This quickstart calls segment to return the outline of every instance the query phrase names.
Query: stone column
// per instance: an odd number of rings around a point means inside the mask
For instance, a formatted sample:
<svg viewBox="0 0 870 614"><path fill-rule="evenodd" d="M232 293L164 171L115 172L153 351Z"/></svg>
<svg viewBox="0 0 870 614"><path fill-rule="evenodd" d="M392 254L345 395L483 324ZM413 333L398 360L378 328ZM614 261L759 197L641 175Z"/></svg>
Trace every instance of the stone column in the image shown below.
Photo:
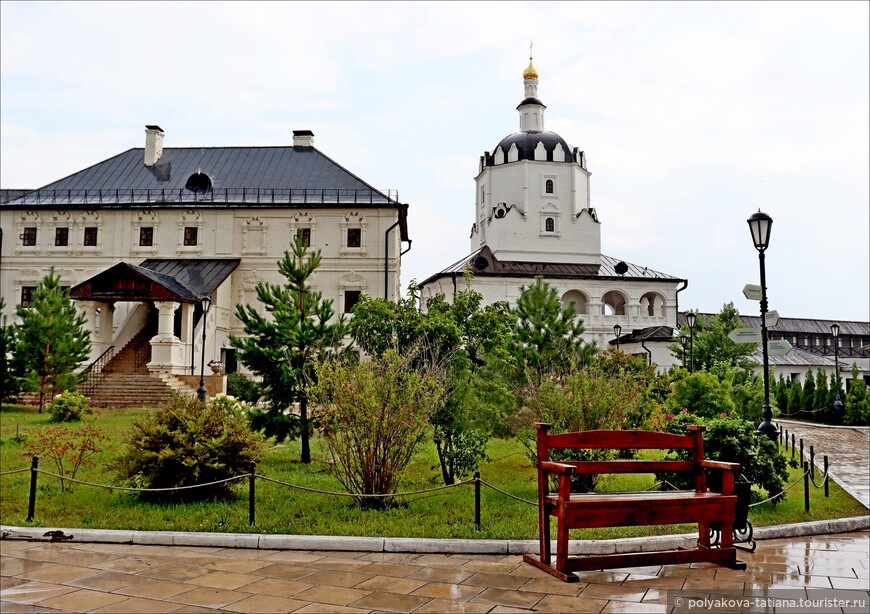
<svg viewBox="0 0 870 614"><path fill-rule="evenodd" d="M113 303L100 302L99 305L100 312L99 327L99 339L100 343L103 347L102 352L112 346L114 326L114 314L115 308Z"/></svg>
<svg viewBox="0 0 870 614"><path fill-rule="evenodd" d="M184 373L184 343L174 335L174 313L181 303L171 301L158 301L154 303L158 310L158 334L151 339L151 361L147 364L149 371L154 372L173 374L179 374Z"/></svg>

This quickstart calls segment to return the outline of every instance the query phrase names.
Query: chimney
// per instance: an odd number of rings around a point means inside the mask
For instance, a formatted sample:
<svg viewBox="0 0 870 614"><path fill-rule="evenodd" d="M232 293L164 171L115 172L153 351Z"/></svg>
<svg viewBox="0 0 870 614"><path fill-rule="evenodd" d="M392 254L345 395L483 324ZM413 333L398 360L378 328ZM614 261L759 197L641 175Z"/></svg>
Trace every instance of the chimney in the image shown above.
<svg viewBox="0 0 870 614"><path fill-rule="evenodd" d="M293 147L313 147L313 139L314 135L312 131L308 130L293 130Z"/></svg>
<svg viewBox="0 0 870 614"><path fill-rule="evenodd" d="M144 155L144 162L145 166L154 166L163 154L163 142L164 132L158 125L146 125L146 139Z"/></svg>

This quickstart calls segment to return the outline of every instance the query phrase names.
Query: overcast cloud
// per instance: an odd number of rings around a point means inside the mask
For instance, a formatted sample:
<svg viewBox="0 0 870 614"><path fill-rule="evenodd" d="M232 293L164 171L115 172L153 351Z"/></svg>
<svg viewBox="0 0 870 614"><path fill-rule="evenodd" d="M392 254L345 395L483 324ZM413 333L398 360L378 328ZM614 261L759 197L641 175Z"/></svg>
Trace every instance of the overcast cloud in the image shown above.
<svg viewBox="0 0 870 614"><path fill-rule="evenodd" d="M759 208L775 219L767 261L770 307L786 317L870 320L870 93L870 5L866 2L776 2L292 3L32 3L3 1L0 18L0 182L3 188L36 188L143 143L145 124L158 123L166 132L165 146L290 145L294 129L313 129L316 147L377 188L397 190L410 209L411 250L402 261L402 281L421 280L468 254L478 157L519 126L516 106L523 97L522 77L532 38L541 98L547 106L546 126L586 153L605 254L690 280L679 305L713 312L732 300L743 314L756 315L759 307L740 294L745 283L758 283L758 260L745 219Z"/></svg>

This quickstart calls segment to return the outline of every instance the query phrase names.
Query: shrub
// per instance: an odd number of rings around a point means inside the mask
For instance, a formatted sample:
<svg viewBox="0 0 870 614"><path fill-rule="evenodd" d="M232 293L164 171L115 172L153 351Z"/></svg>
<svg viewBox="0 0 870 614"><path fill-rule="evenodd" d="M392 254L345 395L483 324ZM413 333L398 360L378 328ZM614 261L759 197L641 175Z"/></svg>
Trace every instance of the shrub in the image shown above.
<svg viewBox="0 0 870 614"><path fill-rule="evenodd" d="M262 390L260 384L240 373L236 372L227 375L227 395L231 396L251 404L256 404L262 395Z"/></svg>
<svg viewBox="0 0 870 614"><path fill-rule="evenodd" d="M66 478L74 479L79 468L83 465L93 466L92 456L102 451L101 443L108 441L108 437L99 429L90 424L84 424L75 430L65 425L56 424L39 428L29 433L33 440L23 442L23 448L28 451L21 455L31 457L35 455L43 459L48 458L53 462L61 483L61 490L69 490L70 486Z"/></svg>
<svg viewBox="0 0 870 614"><path fill-rule="evenodd" d="M91 414L93 412L86 397L79 393L74 391L65 391L55 396L56 397L45 407L50 415L53 422L63 422L80 420L84 414Z"/></svg>
<svg viewBox="0 0 870 614"><path fill-rule="evenodd" d="M395 493L402 473L411 459L414 449L424 435L431 415L444 401L445 391L442 374L435 368L411 367L406 360L390 349L377 359L360 363L325 362L316 367L317 384L308 388L309 397L319 408L320 428L330 453L333 473L348 492L357 495L387 495ZM360 507L381 509L394 503L391 497L371 498L355 497Z"/></svg>
<svg viewBox="0 0 870 614"><path fill-rule="evenodd" d="M712 417L723 413L732 414L735 410L735 405L731 398L730 382L721 380L716 375L706 372L695 372L675 381L671 393L666 402L670 414L678 414L685 408L697 416Z"/></svg>
<svg viewBox="0 0 870 614"><path fill-rule="evenodd" d="M704 437L705 459L741 463L741 474L758 487L763 488L769 498L781 493L783 494L771 502L775 504L785 499L784 484L788 477L787 462L775 442L757 432L754 423L737 417L721 416L710 418L701 417L688 412L670 417L665 431L678 434L687 434L685 426L691 424L699 424L707 427ZM660 480L664 479L680 488L689 488L693 482L693 477L685 474L661 474L656 477ZM687 451L670 451L668 458L688 459ZM761 499L754 493L756 500Z"/></svg>
<svg viewBox="0 0 870 614"><path fill-rule="evenodd" d="M192 397L175 396L153 414L134 424L126 439L129 449L116 461L115 469L119 476L139 488L164 489L206 484L237 476L250 470L250 463L260 458L264 445L263 437L251 431L246 416L247 404L222 395L204 404ZM199 488L163 493L142 493L145 498L157 500L198 500L217 497L227 497L231 492L229 482Z"/></svg>
<svg viewBox="0 0 870 614"><path fill-rule="evenodd" d="M845 400L845 414L843 421L846 425L866 426L870 425L870 397L868 397L868 388L856 366L854 364L851 371L852 377L852 383Z"/></svg>

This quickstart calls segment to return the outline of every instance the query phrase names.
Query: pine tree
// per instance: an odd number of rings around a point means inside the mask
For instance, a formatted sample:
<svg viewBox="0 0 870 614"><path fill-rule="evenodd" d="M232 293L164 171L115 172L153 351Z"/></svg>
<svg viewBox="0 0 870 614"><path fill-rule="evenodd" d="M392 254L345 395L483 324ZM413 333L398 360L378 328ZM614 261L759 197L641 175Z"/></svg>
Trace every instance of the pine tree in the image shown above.
<svg viewBox="0 0 870 614"><path fill-rule="evenodd" d="M301 462L310 463L310 424L306 386L314 376L314 364L317 359L343 351L343 339L346 328L343 317L330 324L335 313L330 300L323 299L321 292L312 290L309 280L321 263L320 250L310 253L301 240L297 240L278 264L279 271L288 281L283 285L261 282L256 285L257 296L270 318L248 305L237 304L236 314L243 324L246 337L231 337L231 342L238 350L238 360L256 374L262 376L264 393L269 405L267 413L253 416L252 424L257 428L262 428L267 436L275 436L280 441L289 436L301 436ZM299 416L290 410L298 403Z"/></svg>
<svg viewBox="0 0 870 614"><path fill-rule="evenodd" d="M60 288L60 278L52 269L34 291L32 307L17 306L16 311L20 320L12 358L13 369L23 374L23 389L39 393L39 413L43 412L45 401L61 391L75 389L78 379L74 371L90 354L90 333L85 328L87 320L84 314L78 313L67 292Z"/></svg>
<svg viewBox="0 0 870 614"><path fill-rule="evenodd" d="M845 399L845 408L844 423L849 425L860 426L870 426L870 396L868 396L868 387L856 365L853 364L851 372L852 377L850 389Z"/></svg>
<svg viewBox="0 0 870 614"><path fill-rule="evenodd" d="M584 364L590 361L595 351L595 347L585 343L582 338L584 327L573 306L563 307L556 291L539 276L531 286L522 288L516 306L511 310L516 319L510 342L511 352L520 368L526 375L530 375L534 384L539 385L547 372L566 372L573 364Z"/></svg>
<svg viewBox="0 0 870 614"><path fill-rule="evenodd" d="M816 382L816 388L814 396L813 407L820 419L827 421L831 421L833 417L830 405L827 402L829 391L827 373L820 366L817 371L815 382Z"/></svg>
<svg viewBox="0 0 870 614"><path fill-rule="evenodd" d="M790 385L788 396L788 415L792 416L796 416L801 412L802 390L800 382L796 379Z"/></svg>
<svg viewBox="0 0 870 614"><path fill-rule="evenodd" d="M781 375L777 380L773 392L777 408L778 408L781 413L787 413L788 409L788 389L789 389L787 381Z"/></svg>
<svg viewBox="0 0 870 614"><path fill-rule="evenodd" d="M801 411L809 413L813 412L813 408L815 391L815 379L813 375L812 369L808 369L805 377L801 399Z"/></svg>
<svg viewBox="0 0 870 614"><path fill-rule="evenodd" d="M16 336L16 327L7 323L7 318L2 313L5 307L5 301L0 297L0 401L6 401L16 398L20 390L21 380L20 374L13 369L13 365L9 358L9 354L15 346Z"/></svg>

